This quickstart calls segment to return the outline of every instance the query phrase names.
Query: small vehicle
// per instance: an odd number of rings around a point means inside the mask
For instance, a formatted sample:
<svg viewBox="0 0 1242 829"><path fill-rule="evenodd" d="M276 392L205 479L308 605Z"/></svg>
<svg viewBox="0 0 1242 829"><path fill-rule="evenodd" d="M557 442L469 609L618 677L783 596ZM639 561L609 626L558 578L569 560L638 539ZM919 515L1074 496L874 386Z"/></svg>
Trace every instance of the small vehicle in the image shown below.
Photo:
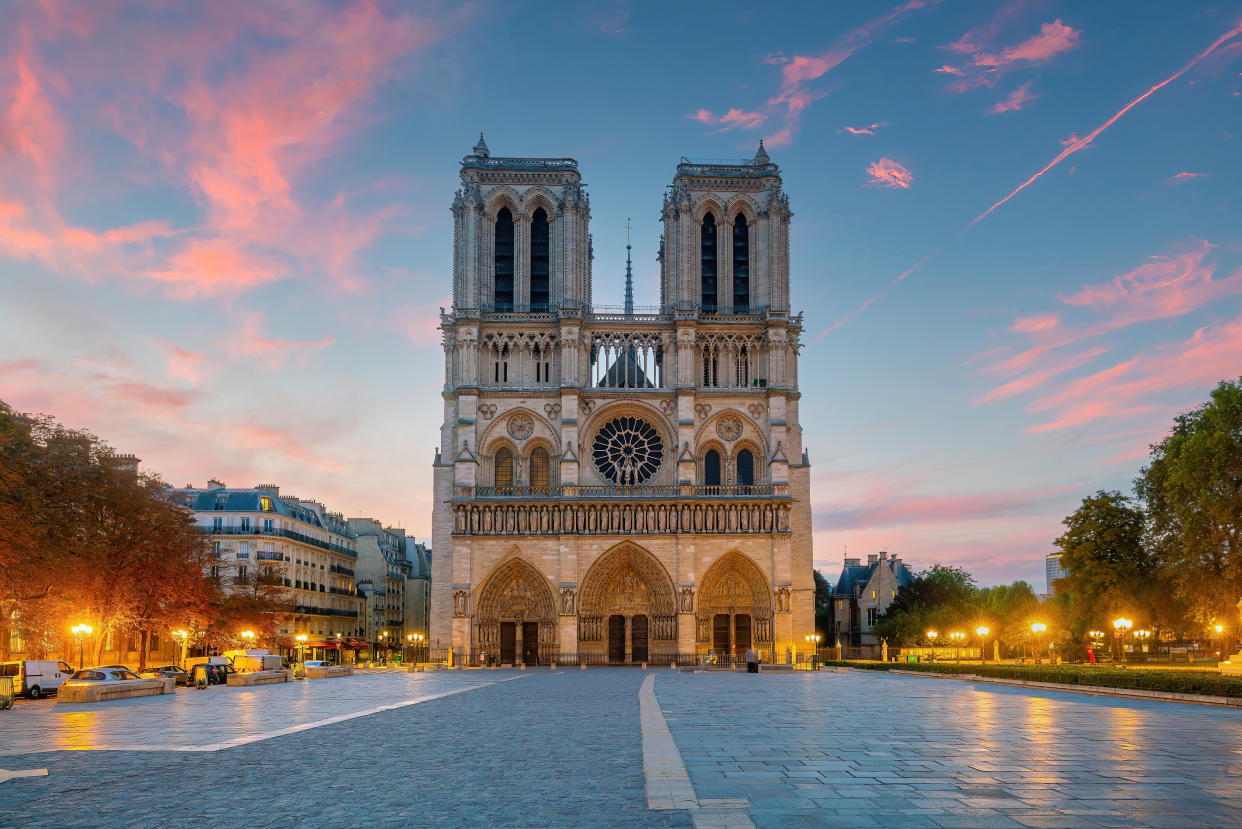
<svg viewBox="0 0 1242 829"><path fill-rule="evenodd" d="M40 660L25 660L0 663L0 676L13 677L14 694L23 694L30 699L37 699L55 691L74 673L73 668L62 661Z"/></svg>
<svg viewBox="0 0 1242 829"><path fill-rule="evenodd" d="M301 663L304 668L313 667L334 667L336 663L326 660L309 660Z"/></svg>
<svg viewBox="0 0 1242 829"><path fill-rule="evenodd" d="M187 686L197 685L200 677L204 678L207 685L225 685L229 674L235 672L229 664L211 664L204 662L200 662L191 666Z"/></svg>
<svg viewBox="0 0 1242 829"><path fill-rule="evenodd" d="M175 665L168 665L157 667L149 668L143 671L139 672L140 676L146 678L155 678L170 677L174 678L176 685L188 686L190 683L190 676L189 672Z"/></svg>
<svg viewBox="0 0 1242 829"><path fill-rule="evenodd" d="M274 670L279 670L282 666L283 658L264 649L248 649L225 651L225 657L231 660L233 667L240 672L252 672Z"/></svg>
<svg viewBox="0 0 1242 829"><path fill-rule="evenodd" d="M138 680L142 678L125 668L114 666L107 666L99 668L93 668L80 670L64 683L65 686L93 684L107 682L114 682Z"/></svg>

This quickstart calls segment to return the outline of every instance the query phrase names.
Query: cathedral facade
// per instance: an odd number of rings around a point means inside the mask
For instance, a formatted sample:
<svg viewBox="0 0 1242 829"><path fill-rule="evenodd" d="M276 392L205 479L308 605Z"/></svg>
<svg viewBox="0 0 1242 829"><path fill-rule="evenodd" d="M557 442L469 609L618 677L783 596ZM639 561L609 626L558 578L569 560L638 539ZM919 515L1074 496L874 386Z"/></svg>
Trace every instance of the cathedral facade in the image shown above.
<svg viewBox="0 0 1242 829"><path fill-rule="evenodd" d="M658 663L755 648L765 660L783 660L802 647L814 624L809 464L802 448L797 371L801 316L790 314L788 229L791 215L779 171L761 146L753 159L731 163L695 163L683 158L663 199L659 307L635 311L629 286L622 309L593 306L589 199L572 158L495 158L481 139L461 165L461 187L453 199L453 307L441 315L445 359L444 420L434 470L431 643L472 661L482 652L505 663L593 662Z"/></svg>

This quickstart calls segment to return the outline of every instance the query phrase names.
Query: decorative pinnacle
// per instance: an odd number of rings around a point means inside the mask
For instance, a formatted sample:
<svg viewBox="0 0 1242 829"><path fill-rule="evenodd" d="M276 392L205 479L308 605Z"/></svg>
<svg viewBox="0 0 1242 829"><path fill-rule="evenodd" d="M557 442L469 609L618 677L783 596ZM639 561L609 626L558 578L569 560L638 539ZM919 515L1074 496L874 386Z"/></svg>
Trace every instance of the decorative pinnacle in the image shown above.
<svg viewBox="0 0 1242 829"><path fill-rule="evenodd" d="M760 140L758 149L753 161L756 166L769 163L770 161L769 157L764 147L762 138Z"/></svg>
<svg viewBox="0 0 1242 829"><path fill-rule="evenodd" d="M632 272L631 249L631 243L630 234L631 230L630 219L627 217L627 243L626 247L627 251L626 270L625 304L624 311L626 315L633 315L634 310Z"/></svg>
<svg viewBox="0 0 1242 829"><path fill-rule="evenodd" d="M485 158L490 156L489 150L485 142L482 131L480 135L478 143L473 148L473 154Z"/></svg>

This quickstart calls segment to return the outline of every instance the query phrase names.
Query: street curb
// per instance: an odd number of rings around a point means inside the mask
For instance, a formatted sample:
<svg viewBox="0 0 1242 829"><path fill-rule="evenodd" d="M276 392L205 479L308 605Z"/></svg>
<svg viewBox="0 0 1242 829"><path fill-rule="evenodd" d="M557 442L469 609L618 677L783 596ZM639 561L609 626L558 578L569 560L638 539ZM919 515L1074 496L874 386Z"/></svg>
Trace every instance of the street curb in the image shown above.
<svg viewBox="0 0 1242 829"><path fill-rule="evenodd" d="M967 681L1045 690L1066 691L1078 693L1207 705L1235 708L1242 708L1242 697L1188 694L1184 693L1081 685L986 677L973 674L951 674L917 671L888 670L884 671L869 671L865 669L849 668L849 670L872 674L895 674L903 676L926 677Z"/></svg>

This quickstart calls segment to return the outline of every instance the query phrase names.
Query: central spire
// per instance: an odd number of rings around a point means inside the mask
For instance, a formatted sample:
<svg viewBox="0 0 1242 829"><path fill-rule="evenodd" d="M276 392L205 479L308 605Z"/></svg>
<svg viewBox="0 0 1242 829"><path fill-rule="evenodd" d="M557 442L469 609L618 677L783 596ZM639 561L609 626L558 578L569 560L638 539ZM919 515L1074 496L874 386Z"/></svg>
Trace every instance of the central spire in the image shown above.
<svg viewBox="0 0 1242 829"><path fill-rule="evenodd" d="M627 217L627 238L626 283L625 292L624 311L627 316L634 314L633 288L632 275L631 248L630 232L631 230L630 219Z"/></svg>

